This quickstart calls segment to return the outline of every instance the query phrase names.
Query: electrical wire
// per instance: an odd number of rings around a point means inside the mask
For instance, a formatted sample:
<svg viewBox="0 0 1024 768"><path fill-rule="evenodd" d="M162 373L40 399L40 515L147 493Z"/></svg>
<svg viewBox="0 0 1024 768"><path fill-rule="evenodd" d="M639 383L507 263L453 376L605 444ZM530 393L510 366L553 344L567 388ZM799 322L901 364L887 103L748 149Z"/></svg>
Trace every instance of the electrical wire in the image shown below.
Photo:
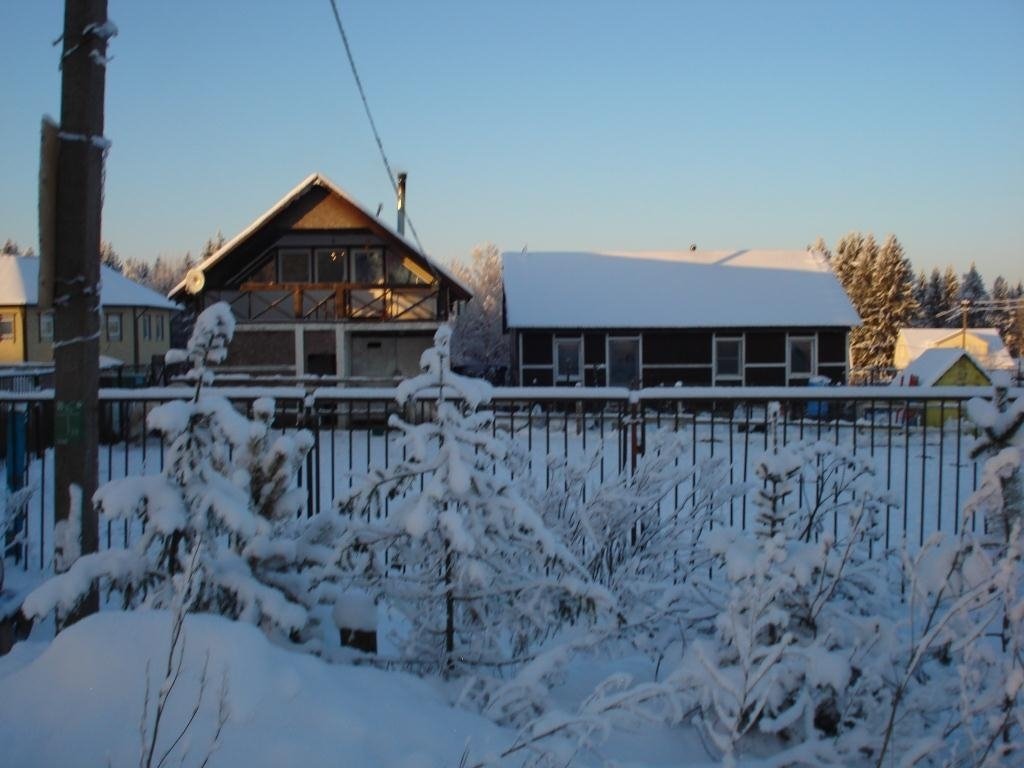
<svg viewBox="0 0 1024 768"><path fill-rule="evenodd" d="M376 143L393 191L397 197L398 187L396 178L384 148L383 143L371 111L368 101L343 24L336 0L330 0L333 13L344 47L346 55ZM417 232L407 211L405 219L420 251L425 253Z"/></svg>

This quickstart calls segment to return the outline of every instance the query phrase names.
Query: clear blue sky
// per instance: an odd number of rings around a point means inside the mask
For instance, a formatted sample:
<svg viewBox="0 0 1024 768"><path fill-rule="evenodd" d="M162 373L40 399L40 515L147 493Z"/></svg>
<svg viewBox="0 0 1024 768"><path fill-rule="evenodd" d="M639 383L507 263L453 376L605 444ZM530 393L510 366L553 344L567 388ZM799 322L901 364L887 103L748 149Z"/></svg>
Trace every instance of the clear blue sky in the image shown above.
<svg viewBox="0 0 1024 768"><path fill-rule="evenodd" d="M492 240L503 249L617 249L803 247L820 234L831 244L849 229L898 234L918 269L951 263L962 273L974 259L985 278L1024 279L1024 1L837 2L814 0L723 2L499 0L338 0L381 133L394 165L409 172L409 211L427 250L443 260L466 256L476 243ZM107 135L113 142L107 174L103 232L122 255L145 258L197 250L218 229L233 236L314 169L324 173L373 210L381 202L390 220L394 204L326 0L109 0L109 13L121 30L112 43L107 86ZM58 49L50 46L62 29L63 0L5 2L0 87L0 235L35 245L39 118L59 111Z"/></svg>

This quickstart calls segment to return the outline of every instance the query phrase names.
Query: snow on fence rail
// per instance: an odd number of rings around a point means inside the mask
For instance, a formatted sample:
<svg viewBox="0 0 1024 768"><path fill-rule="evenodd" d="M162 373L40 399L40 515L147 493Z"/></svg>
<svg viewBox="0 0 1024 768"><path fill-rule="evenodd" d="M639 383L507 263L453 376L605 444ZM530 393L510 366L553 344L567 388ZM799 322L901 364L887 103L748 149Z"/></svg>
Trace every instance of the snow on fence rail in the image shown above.
<svg viewBox="0 0 1024 768"><path fill-rule="evenodd" d="M966 418L966 400L992 394L988 388L854 387L802 388L668 388L646 389L557 387L553 388L495 388L489 407L495 411L495 428L509 431L527 452L531 480L544 487L553 479L548 458L591 459L591 488L618 474L630 471L659 431L672 431L689 449L676 460L683 470L711 457L727 457L732 482L752 479L754 460L769 447L770 434L783 443L806 439L827 441L874 460L879 481L897 500L884 519L885 549L904 538L917 545L933 530L958 530L963 502L977 486L981 462L969 458L975 432ZM298 482L307 491L306 513L315 515L372 466L389 466L396 458L391 413L418 420L430 417L431 402L428 398L400 407L391 388L230 387L216 387L218 392L247 410L258 397L274 397L277 405L276 427L286 432L301 427L312 430L314 443ZM0 457L7 477L36 489L29 505L26 568L45 568L52 551L53 477L53 392L46 390L26 393L0 392ZM160 403L191 395L188 388L101 389L100 482L132 474L158 473L163 468L164 446L144 429L148 412ZM105 524L100 536L104 546L125 546L134 533L125 524ZM729 510L730 524L747 527L749 498L734 499ZM666 505L677 502L692 488L690 479L678 484ZM19 443L8 438L17 420L24 422L24 439ZM21 446L19 455L9 455L11 446ZM1010 397L1020 397L1024 390L1015 389Z"/></svg>

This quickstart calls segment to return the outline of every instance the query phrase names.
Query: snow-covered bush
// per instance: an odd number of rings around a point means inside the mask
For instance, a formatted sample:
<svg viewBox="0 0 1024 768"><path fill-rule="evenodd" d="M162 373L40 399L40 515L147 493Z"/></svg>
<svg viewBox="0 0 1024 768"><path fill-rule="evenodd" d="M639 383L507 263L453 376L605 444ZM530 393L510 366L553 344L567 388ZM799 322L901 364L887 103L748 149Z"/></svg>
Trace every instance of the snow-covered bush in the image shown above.
<svg viewBox="0 0 1024 768"><path fill-rule="evenodd" d="M871 558L869 549L878 538L877 518L890 501L877 490L872 465L836 446L823 442L799 443L775 447L755 465L761 484L752 500L755 510L750 531L719 527L705 537L713 565L704 584L694 585L693 600L712 620L691 625L695 635L684 653L682 682L691 688L699 707L698 722L723 759L734 760L744 736L751 731L778 735L785 740L805 743L857 732L878 693L879 682L866 670L872 661L867 650L880 639L877 615L886 615L893 591L882 561Z"/></svg>
<svg viewBox="0 0 1024 768"><path fill-rule="evenodd" d="M729 465L721 458L709 459L694 467L681 460L688 448L678 433L664 431L653 434L634 468L625 468L596 485L587 485L602 457L595 450L579 460L552 457L548 462L549 486L535 495L549 527L560 535L594 581L613 595L619 615L613 638L626 640L657 657L668 643L679 639L679 625L688 610L687 600L678 600L679 593L673 587L710 563L698 545L713 525L724 521L723 512L729 502L746 491L746 484L729 482Z"/></svg>
<svg viewBox="0 0 1024 768"><path fill-rule="evenodd" d="M141 606L164 608L173 604L173 577L183 571L186 556L198 550L194 610L212 612L261 625L268 633L284 637L300 636L310 622L304 588L295 582L300 565L292 558L281 556L295 536L302 496L292 488L294 476L311 446L311 436L305 431L275 437L270 428L274 407L271 400L258 400L253 407L255 419L246 418L225 398L203 387L214 376L208 366L223 361L234 330L234 318L226 304L215 304L199 315L187 349L169 352L168 359L190 361L195 388L191 400L166 403L152 410L147 425L167 443L164 472L155 476L131 476L109 482L97 491L93 500L104 520L125 519L141 531L128 549L111 549L78 558L65 573L55 576L27 597L22 611L31 616L71 610L97 580L119 595L124 608Z"/></svg>
<svg viewBox="0 0 1024 768"><path fill-rule="evenodd" d="M991 400L976 398L968 403L968 414L982 433L973 455L988 455L979 486L965 504L960 534L936 533L915 556L904 553L904 571L907 588L906 610L899 624L902 638L908 638L893 658L889 699L875 730L880 735L875 746L879 765L887 754L908 755L937 764L993 766L1019 762L1024 754L1024 524L1021 507L1021 425L1024 421L1024 401L1010 402L1005 382L997 382Z"/></svg>
<svg viewBox="0 0 1024 768"><path fill-rule="evenodd" d="M403 660L423 669L438 669L451 673L498 669L529 660L539 646L567 621L595 611L608 600L607 592L595 587L584 568L519 489L509 466L517 462L509 435L492 427L493 414L477 409L490 398L490 387L484 382L454 374L450 367L450 329L443 325L421 360L423 373L400 384L396 397L401 404L418 397L431 398L433 407L430 420L415 425L392 415L390 425L399 432L400 460L389 467L372 470L368 477L336 501L341 528L335 544L341 560L348 563L350 582L401 613L409 630L398 640Z"/></svg>
<svg viewBox="0 0 1024 768"><path fill-rule="evenodd" d="M967 403L968 416L981 433L971 452L971 457L988 456L979 490L967 503L967 511L980 517L991 539L999 543L1007 543L1012 526L1024 519L1024 493L1020 473L1024 444L1024 397L1011 401L1008 394L1009 376L1003 372L995 373L996 382L991 400L976 397Z"/></svg>

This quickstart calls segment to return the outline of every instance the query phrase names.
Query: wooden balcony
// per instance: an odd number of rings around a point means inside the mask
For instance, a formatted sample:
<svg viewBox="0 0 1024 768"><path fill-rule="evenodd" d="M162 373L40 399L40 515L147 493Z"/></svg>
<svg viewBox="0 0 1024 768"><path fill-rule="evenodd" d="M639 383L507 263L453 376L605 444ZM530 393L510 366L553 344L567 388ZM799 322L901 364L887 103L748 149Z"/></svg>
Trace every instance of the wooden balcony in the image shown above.
<svg viewBox="0 0 1024 768"><path fill-rule="evenodd" d="M255 284L249 283L236 290L208 290L203 293L203 307L222 301L228 303L237 321L271 323L350 321L430 321L443 318L439 302L438 286L396 286L314 283L292 284Z"/></svg>

